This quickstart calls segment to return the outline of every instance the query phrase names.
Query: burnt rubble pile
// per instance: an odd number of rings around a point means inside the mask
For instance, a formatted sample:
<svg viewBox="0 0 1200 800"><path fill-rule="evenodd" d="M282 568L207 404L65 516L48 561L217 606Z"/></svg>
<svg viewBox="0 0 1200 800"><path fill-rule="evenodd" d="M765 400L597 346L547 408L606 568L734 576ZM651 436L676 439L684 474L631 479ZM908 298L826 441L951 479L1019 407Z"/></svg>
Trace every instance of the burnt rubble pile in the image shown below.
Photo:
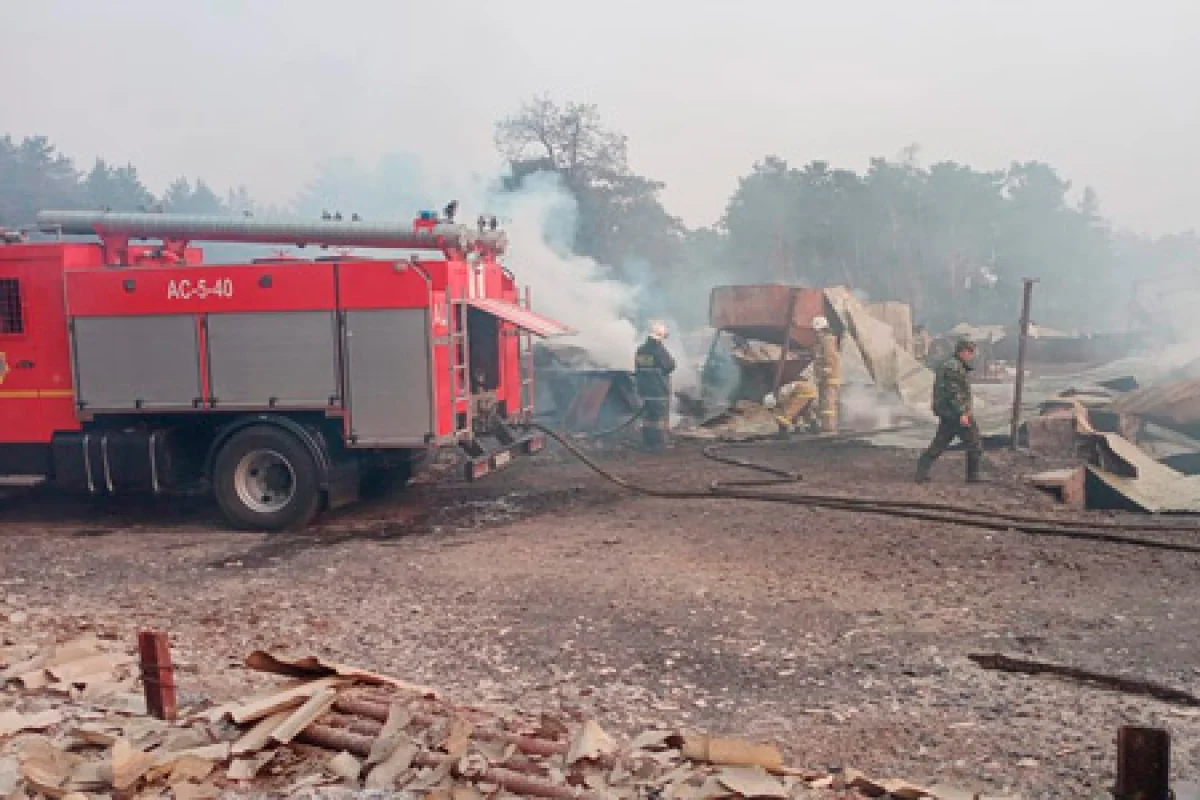
<svg viewBox="0 0 1200 800"><path fill-rule="evenodd" d="M147 716L134 656L92 636L38 651L27 647L0 648L0 797L70 799L105 797L201 799L244 793L282 797L330 797L369 791L381 796L463 800L488 797L599 798L875 797L916 798L940 796L904 781L877 781L847 769L831 774L787 767L776 746L673 730L652 730L627 740L608 734L595 720L484 709L455 704L431 689L315 658L288 660L257 651L246 660L248 668L280 677L280 683L263 694L221 705L182 699L173 722Z"/></svg>

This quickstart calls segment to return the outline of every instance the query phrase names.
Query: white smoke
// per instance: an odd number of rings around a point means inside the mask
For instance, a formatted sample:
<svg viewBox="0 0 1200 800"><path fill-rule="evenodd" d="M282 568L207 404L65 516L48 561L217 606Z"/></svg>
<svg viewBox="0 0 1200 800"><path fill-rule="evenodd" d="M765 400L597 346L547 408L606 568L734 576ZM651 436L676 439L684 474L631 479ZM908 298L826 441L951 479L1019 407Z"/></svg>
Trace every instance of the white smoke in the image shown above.
<svg viewBox="0 0 1200 800"><path fill-rule="evenodd" d="M653 264L643 258L633 257L625 260L621 265L621 273L626 284L633 287L641 318L662 323L667 327L669 337L665 344L675 359L676 369L672 376L672 392L683 392L699 397L701 385L700 370L712 339L713 331L707 327L688 329L680 321L694 315L695 310L686 306L690 299L681 299L678 292L667 290L662 276ZM706 294L712 289L700 278L693 282L693 287L703 286ZM676 414L678 403L674 401L672 414Z"/></svg>
<svg viewBox="0 0 1200 800"><path fill-rule="evenodd" d="M572 247L578 223L578 207L574 198L563 186L558 176L546 172L525 177L518 191L494 195L489 205L504 221L509 240L507 263L520 284L530 286L534 309L570 326L579 333L570 338L570 344L586 349L598 367L632 370L634 353L639 341L637 329L631 320L636 309L637 292L635 288L609 277L603 267L593 259L572 253Z"/></svg>
<svg viewBox="0 0 1200 800"><path fill-rule="evenodd" d="M399 153L387 156L366 167L349 158L327 164L294 205L301 216L315 218L324 210L340 212L348 219L352 211L371 221L408 221L420 209L440 211L445 201L458 199L460 213L457 221L472 226L478 213L498 216L510 240L505 261L522 287L530 287L534 309L575 329L578 333L558 341L585 349L596 367L631 370L639 338L635 323L639 288L613 279L602 264L572 252L579 222L578 204L557 175L547 172L526 176L516 191L499 191L497 176L463 172L429 173L417 156ZM360 250L352 253L379 258L380 251Z"/></svg>
<svg viewBox="0 0 1200 800"><path fill-rule="evenodd" d="M873 430L891 427L896 424L904 407L896 398L881 391L874 386L858 383L845 384L839 396L843 427L852 430Z"/></svg>

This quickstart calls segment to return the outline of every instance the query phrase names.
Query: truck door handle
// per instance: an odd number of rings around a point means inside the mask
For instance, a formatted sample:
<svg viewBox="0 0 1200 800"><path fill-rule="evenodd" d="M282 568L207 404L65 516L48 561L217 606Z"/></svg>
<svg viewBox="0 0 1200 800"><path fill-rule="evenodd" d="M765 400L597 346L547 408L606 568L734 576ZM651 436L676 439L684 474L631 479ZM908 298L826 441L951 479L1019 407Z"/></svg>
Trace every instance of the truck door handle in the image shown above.
<svg viewBox="0 0 1200 800"><path fill-rule="evenodd" d="M18 369L30 369L35 366L35 362L28 360L23 360L15 363L13 366Z"/></svg>

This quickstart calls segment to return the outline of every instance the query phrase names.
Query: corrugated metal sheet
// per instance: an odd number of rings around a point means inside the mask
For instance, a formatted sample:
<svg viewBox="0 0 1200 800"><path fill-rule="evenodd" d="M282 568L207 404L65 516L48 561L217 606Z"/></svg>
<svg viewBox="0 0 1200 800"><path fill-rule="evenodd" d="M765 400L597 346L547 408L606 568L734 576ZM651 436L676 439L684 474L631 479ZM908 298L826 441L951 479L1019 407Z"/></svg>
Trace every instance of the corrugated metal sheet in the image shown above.
<svg viewBox="0 0 1200 800"><path fill-rule="evenodd" d="M891 326L897 344L907 352L913 355L913 333L912 310L909 304L893 301L884 301L867 304L867 309L875 318Z"/></svg>
<svg viewBox="0 0 1200 800"><path fill-rule="evenodd" d="M1117 399L1112 406L1112 410L1122 413L1133 414L1169 427L1184 427L1200 425L1200 380L1186 380L1167 383L1131 392Z"/></svg>
<svg viewBox="0 0 1200 800"><path fill-rule="evenodd" d="M828 305L858 345L864 363L876 385L883 389L897 392L906 405L924 409L929 407L935 374L898 345L891 326L876 319L844 286L825 289Z"/></svg>
<svg viewBox="0 0 1200 800"><path fill-rule="evenodd" d="M1150 513L1200 513L1200 476L1187 476L1160 463L1131 443L1116 434L1103 434L1098 437L1106 451L1101 459L1112 459L1116 468L1123 473L1088 465L1089 480L1095 481L1124 498L1130 505ZM1089 486L1088 495L1090 508L1095 493Z"/></svg>
<svg viewBox="0 0 1200 800"><path fill-rule="evenodd" d="M471 306L499 318L541 337L552 337L576 332L568 326L525 308L496 299L484 298L477 298L466 301Z"/></svg>

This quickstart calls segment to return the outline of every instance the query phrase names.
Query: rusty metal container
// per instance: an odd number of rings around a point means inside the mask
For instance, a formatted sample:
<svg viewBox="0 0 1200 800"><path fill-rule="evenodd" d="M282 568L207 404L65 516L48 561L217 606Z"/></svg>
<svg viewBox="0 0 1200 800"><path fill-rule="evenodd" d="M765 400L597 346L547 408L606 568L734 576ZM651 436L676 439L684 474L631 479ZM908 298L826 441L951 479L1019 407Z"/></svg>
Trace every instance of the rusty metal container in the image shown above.
<svg viewBox="0 0 1200 800"><path fill-rule="evenodd" d="M826 315L824 291L818 289L793 287L784 285L742 285L716 287L712 290L710 304L710 325L715 329L766 342L782 345L790 333L791 343L806 348L815 348L818 344L818 336L812 325L813 318Z"/></svg>

